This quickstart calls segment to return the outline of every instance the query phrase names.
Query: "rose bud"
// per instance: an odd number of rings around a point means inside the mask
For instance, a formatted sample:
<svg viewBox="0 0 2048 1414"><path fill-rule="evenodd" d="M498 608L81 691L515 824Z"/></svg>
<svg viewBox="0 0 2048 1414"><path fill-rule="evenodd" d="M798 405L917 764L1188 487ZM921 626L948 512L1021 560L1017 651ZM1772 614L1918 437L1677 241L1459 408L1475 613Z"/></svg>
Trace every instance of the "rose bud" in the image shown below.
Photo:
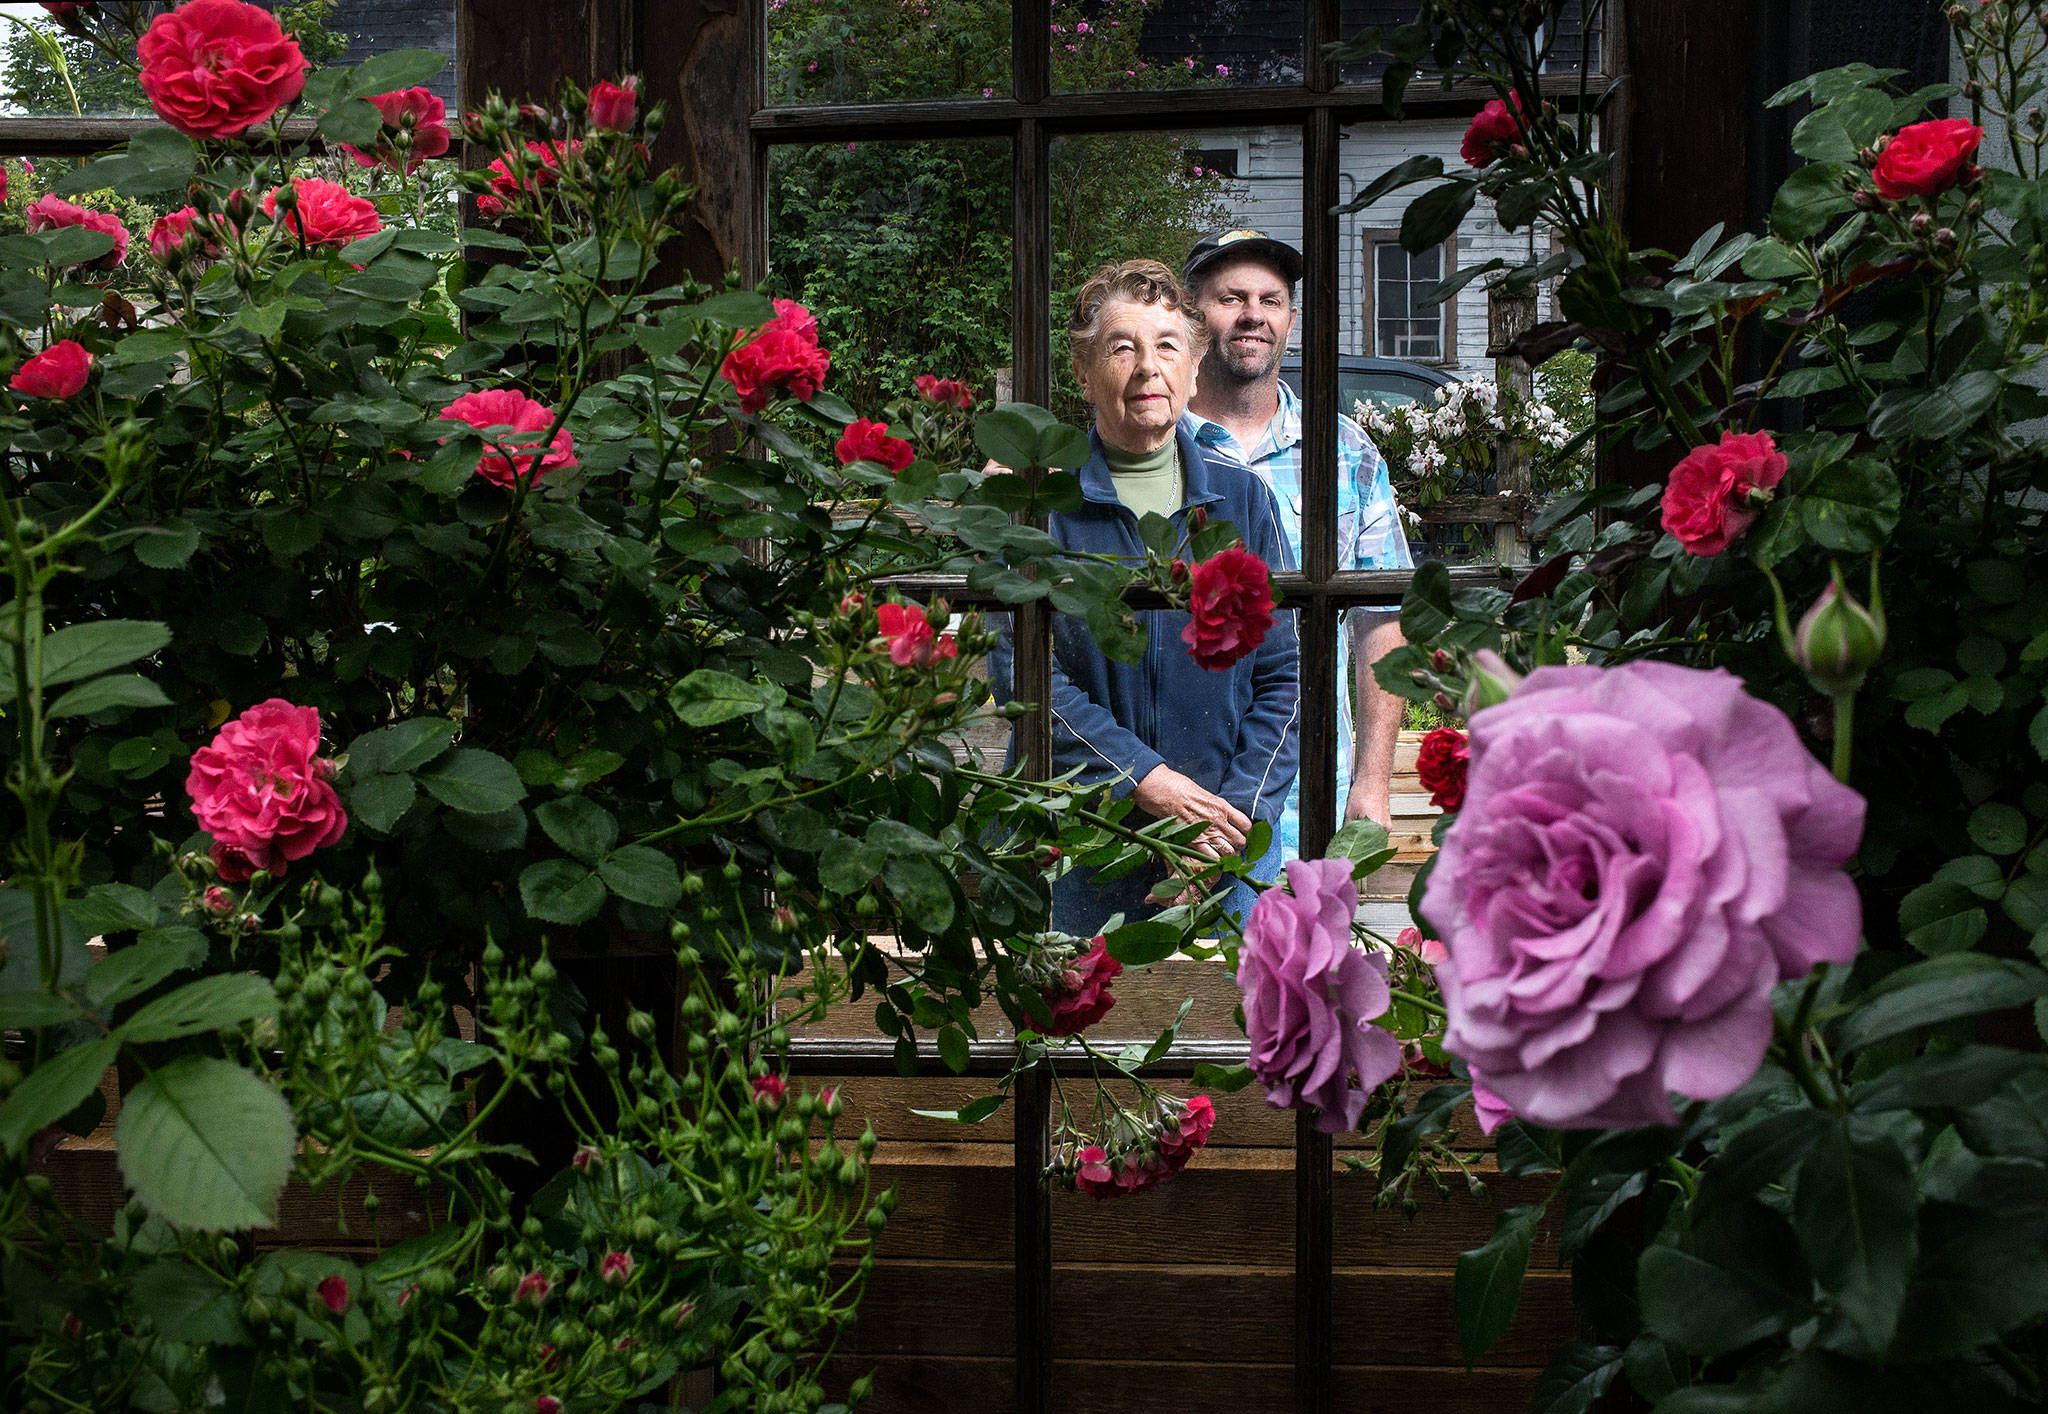
<svg viewBox="0 0 2048 1414"><path fill-rule="evenodd" d="M1184 559L1175 556L1169 567L1169 577L1173 583L1184 583L1189 579L1190 571Z"/></svg>
<svg viewBox="0 0 2048 1414"><path fill-rule="evenodd" d="M1468 719L1484 708L1503 703L1522 681L1522 675L1510 668L1497 652L1487 649L1474 654L1469 674L1464 714Z"/></svg>
<svg viewBox="0 0 2048 1414"><path fill-rule="evenodd" d="M753 1103L758 1110L771 1113L781 1109L786 1095L786 1082L778 1075L759 1076L752 1080Z"/></svg>
<svg viewBox="0 0 2048 1414"><path fill-rule="evenodd" d="M1836 697L1859 690L1869 670L1883 654L1888 636L1881 602L1874 612L1853 599L1837 576L1805 614L1793 632L1791 656L1818 688Z"/></svg>
<svg viewBox="0 0 2048 1414"><path fill-rule="evenodd" d="M1186 517L1186 524L1190 534L1196 534L1206 527L1209 518L1205 507L1198 506L1189 510Z"/></svg>

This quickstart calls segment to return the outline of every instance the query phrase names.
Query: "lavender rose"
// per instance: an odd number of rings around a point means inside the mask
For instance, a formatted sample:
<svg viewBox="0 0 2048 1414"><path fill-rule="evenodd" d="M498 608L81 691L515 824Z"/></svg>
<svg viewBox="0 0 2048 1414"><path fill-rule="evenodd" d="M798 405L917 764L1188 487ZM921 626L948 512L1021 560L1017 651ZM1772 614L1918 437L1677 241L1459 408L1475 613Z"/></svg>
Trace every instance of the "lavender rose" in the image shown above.
<svg viewBox="0 0 2048 1414"><path fill-rule="evenodd" d="M1504 702L1473 717L1467 799L1440 852L1421 907L1450 954L1436 973L1451 1014L1444 1041L1511 1113L1551 1128L1631 1127L1674 1122L1671 1092L1702 1100L1729 1095L1756 1073L1772 1032L1771 989L1823 962L1848 962L1858 946L1861 918L1858 894L1841 869L1860 843L1866 803L1813 760L1788 720L1726 673L1644 662L1615 668L1555 667L1537 670Z"/></svg>
<svg viewBox="0 0 2048 1414"><path fill-rule="evenodd" d="M1401 1068L1401 1045L1392 1034L1369 1023L1390 1005L1386 958L1353 946L1351 927L1359 905L1349 859L1290 860L1285 865L1290 891L1272 887L1261 894L1245 925L1237 978L1242 991L1251 1067L1275 1107L1317 1106L1317 1127L1328 1134L1355 1129L1370 1093Z"/></svg>

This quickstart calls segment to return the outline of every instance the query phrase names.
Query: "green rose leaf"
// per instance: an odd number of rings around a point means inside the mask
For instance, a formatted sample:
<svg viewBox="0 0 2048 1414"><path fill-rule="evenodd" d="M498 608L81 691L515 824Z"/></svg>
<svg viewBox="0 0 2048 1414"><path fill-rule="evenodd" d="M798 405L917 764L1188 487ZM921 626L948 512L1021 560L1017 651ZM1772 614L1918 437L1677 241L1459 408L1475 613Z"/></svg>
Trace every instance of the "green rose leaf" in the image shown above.
<svg viewBox="0 0 2048 1414"><path fill-rule="evenodd" d="M1167 923L1145 920L1124 924L1105 936L1106 949L1111 957L1127 966L1145 966L1157 963L1177 952L1184 940L1181 930Z"/></svg>
<svg viewBox="0 0 2048 1414"><path fill-rule="evenodd" d="M594 863L605 856L617 841L619 824L611 812L581 796L567 796L546 803L534 809L534 817L553 841L570 854L587 862Z"/></svg>
<svg viewBox="0 0 2048 1414"><path fill-rule="evenodd" d="M669 909L682 899L682 887L676 863L672 857L648 846L626 845L610 853L597 868L605 885L622 898L655 909Z"/></svg>
<svg viewBox="0 0 2048 1414"><path fill-rule="evenodd" d="M1434 187L1412 201L1403 214L1400 233L1401 246L1410 254L1420 254L1444 243L1456 231L1472 208L1478 193L1478 182L1459 178Z"/></svg>
<svg viewBox="0 0 2048 1414"><path fill-rule="evenodd" d="M1531 1246L1546 1209L1541 1203L1510 1208L1499 1216L1493 1237L1479 1248L1464 1252L1458 1259L1454 1288L1460 1348L1469 1371L1509 1327L1517 1310Z"/></svg>
<svg viewBox="0 0 2048 1414"><path fill-rule="evenodd" d="M581 924L595 917L603 905L606 894L605 886L590 867L570 860L555 859L541 861L527 867L520 875L519 885L522 902L529 916L539 921L570 925Z"/></svg>
<svg viewBox="0 0 2048 1414"><path fill-rule="evenodd" d="M129 1293L130 1309L148 1319L162 1335L176 1342L227 1346L247 1345L249 1336L240 1321L238 1294L215 1276L182 1260L170 1259L152 1263L136 1277Z"/></svg>
<svg viewBox="0 0 2048 1414"><path fill-rule="evenodd" d="M189 1056L164 1065L124 1098L115 1136L121 1170L138 1197L153 1213L177 1225L201 1231L232 1231L274 1224L279 1197L292 1170L297 1138L289 1106L274 1088L245 1068L216 1058Z"/></svg>
<svg viewBox="0 0 2048 1414"><path fill-rule="evenodd" d="M390 833L417 798L416 784L411 777L404 775L373 775L349 785L343 792L351 821L378 833Z"/></svg>
<svg viewBox="0 0 2048 1414"><path fill-rule="evenodd" d="M1900 906L1899 919L1904 938L1915 948L1929 955L1958 952L1971 947L1982 938L1988 927L1988 915L1976 893L1958 884L1935 882L1917 888L1907 895Z"/></svg>
<svg viewBox="0 0 2048 1414"><path fill-rule="evenodd" d="M171 1040L214 1031L275 1015L277 998L269 980L242 972L201 978L147 1004L118 1028L115 1034L131 1044Z"/></svg>
<svg viewBox="0 0 2048 1414"><path fill-rule="evenodd" d="M2024 1005L2048 994L2048 972L2024 963L1995 959L1971 952L1958 952L1907 967L1888 976L1843 1023L1841 1038L1843 1049L1856 1050L1913 1029L1963 1017Z"/></svg>
<svg viewBox="0 0 2048 1414"><path fill-rule="evenodd" d="M61 629L47 635L42 642L43 685L47 687L96 676L158 652L171 642L171 634L163 623L134 620L105 620ZM4 661L11 666L13 653L7 651Z"/></svg>
<svg viewBox="0 0 2048 1414"><path fill-rule="evenodd" d="M669 705L685 723L692 726L710 726L759 711L774 699L766 689L724 672L700 668L676 684L669 694Z"/></svg>
<svg viewBox="0 0 2048 1414"><path fill-rule="evenodd" d="M1677 1242L1660 1241L1641 1254L1636 1278L1643 1319L1651 1331L1694 1355L1717 1355L1790 1328L1806 1317L1811 1279L1804 1267L1797 1238L1782 1216L1754 1198L1714 1201L1695 1214Z"/></svg>
<svg viewBox="0 0 2048 1414"><path fill-rule="evenodd" d="M457 732L455 723L443 717L422 717L408 720L362 734L351 743L346 754L350 771L361 773L404 773L416 770L437 758L452 746Z"/></svg>
<svg viewBox="0 0 2048 1414"><path fill-rule="evenodd" d="M968 1067L971 1057L969 1041L960 1027L953 1025L946 1025L937 1032L937 1046L941 1059L956 1074L964 1074Z"/></svg>
<svg viewBox="0 0 2048 1414"><path fill-rule="evenodd" d="M1809 1265L1818 1280L1861 1331L1870 1350L1881 1351L1891 1342L1917 1252L1918 1193L1913 1165L1891 1137L1854 1135L1846 1118L1826 1121L1826 1132L1800 1165L1795 1186L1794 1220Z"/></svg>
<svg viewBox="0 0 2048 1414"><path fill-rule="evenodd" d="M418 783L446 807L471 814L493 814L507 809L524 799L525 788L512 764L496 754L476 748L464 747L453 750L417 775Z"/></svg>
<svg viewBox="0 0 2048 1414"><path fill-rule="evenodd" d="M150 989L176 971L205 961L205 948L194 949L183 939L158 939L137 942L112 950L93 966L86 979L85 992L95 1007L103 1011Z"/></svg>
<svg viewBox="0 0 2048 1414"><path fill-rule="evenodd" d="M1540 1376L1530 1401L1529 1414L1585 1414L1606 1391L1623 1369L1622 1351L1619 1347L1593 1345L1583 1341L1573 1341L1558 1350Z"/></svg>
<svg viewBox="0 0 2048 1414"><path fill-rule="evenodd" d="M56 1053L28 1074L9 1094L0 1108L0 1152L19 1155L35 1134L69 1114L97 1088L102 1075L119 1053L119 1041L112 1037L102 1037Z"/></svg>
<svg viewBox="0 0 2048 1414"><path fill-rule="evenodd" d="M2006 856L2017 854L2027 845L2028 825L2025 815L2016 807L1996 802L1980 805L1972 814L1968 823L1968 831L1973 841L1989 855Z"/></svg>
<svg viewBox="0 0 2048 1414"><path fill-rule="evenodd" d="M100 677L74 687L57 698L47 711L48 717L88 716L119 708L150 708L170 705L170 700L157 684L133 674Z"/></svg>

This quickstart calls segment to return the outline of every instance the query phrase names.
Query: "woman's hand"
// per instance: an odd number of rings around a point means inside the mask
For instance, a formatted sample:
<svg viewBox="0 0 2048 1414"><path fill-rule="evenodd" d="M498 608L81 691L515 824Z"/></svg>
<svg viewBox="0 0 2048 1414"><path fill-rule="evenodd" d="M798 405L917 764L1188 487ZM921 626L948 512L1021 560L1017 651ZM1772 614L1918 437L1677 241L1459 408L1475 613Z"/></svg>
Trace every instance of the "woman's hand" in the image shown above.
<svg viewBox="0 0 2048 1414"><path fill-rule="evenodd" d="M1252 821L1229 802L1202 787L1189 777L1163 764L1154 768L1136 787L1132 796L1139 808L1158 819L1176 819L1206 826L1193 847L1213 859L1224 853L1242 852Z"/></svg>

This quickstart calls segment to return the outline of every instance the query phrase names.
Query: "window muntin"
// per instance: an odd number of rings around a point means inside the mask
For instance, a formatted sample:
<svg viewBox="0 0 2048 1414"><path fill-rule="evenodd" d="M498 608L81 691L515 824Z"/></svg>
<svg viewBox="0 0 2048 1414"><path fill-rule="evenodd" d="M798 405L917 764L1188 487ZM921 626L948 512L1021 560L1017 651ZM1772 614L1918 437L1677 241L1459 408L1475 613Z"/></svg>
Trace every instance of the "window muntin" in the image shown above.
<svg viewBox="0 0 2048 1414"><path fill-rule="evenodd" d="M1424 303L1423 296L1441 282L1447 274L1444 246L1434 247L1412 256L1396 241L1380 241L1371 246L1373 305L1372 333L1374 354L1381 357L1428 363L1447 362L1444 305Z"/></svg>

